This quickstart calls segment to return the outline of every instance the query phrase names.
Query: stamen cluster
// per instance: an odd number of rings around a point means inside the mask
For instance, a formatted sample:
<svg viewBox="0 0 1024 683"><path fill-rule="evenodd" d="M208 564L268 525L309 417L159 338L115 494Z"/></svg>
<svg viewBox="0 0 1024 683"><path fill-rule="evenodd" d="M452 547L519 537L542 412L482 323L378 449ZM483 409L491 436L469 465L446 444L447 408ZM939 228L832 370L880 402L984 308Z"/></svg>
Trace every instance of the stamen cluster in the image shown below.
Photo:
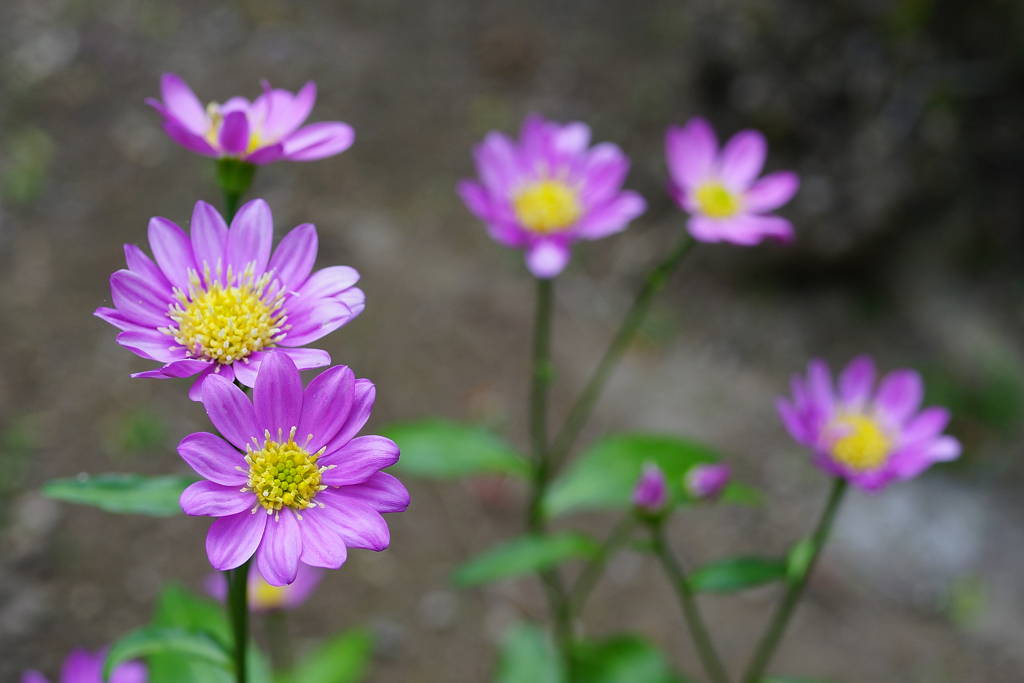
<svg viewBox="0 0 1024 683"><path fill-rule="evenodd" d="M286 442L278 433L278 441L273 441L269 430L264 432L265 441L259 452L248 448L245 459L250 469L247 490L254 492L260 505L270 514L285 507L301 510L316 505L312 501L317 492L326 489L326 485L321 485L322 473L328 468L316 466L317 460L325 448L312 455L294 442L296 428L293 426Z"/></svg>
<svg viewBox="0 0 1024 683"><path fill-rule="evenodd" d="M543 234L560 231L572 225L579 219L583 212L578 196L578 192L561 180L547 179L529 184L514 197L513 204L517 219L525 226L535 232Z"/></svg>

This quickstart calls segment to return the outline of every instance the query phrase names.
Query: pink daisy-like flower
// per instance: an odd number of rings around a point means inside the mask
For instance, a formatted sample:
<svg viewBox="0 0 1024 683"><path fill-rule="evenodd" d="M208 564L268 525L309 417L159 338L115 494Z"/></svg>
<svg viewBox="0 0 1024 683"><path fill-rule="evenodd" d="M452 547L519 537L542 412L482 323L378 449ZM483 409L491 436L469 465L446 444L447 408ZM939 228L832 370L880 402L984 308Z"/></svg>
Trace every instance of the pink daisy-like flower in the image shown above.
<svg viewBox="0 0 1024 683"><path fill-rule="evenodd" d="M911 370L896 370L884 377L875 392L875 365L870 357L862 356L853 360L840 375L836 392L827 366L821 359L809 362L806 379L796 375L791 379L793 399L778 398L777 409L785 427L797 442L812 449L815 464L828 473L846 479L863 490L877 492L894 480L907 480L917 476L934 463L956 459L962 450L956 438L942 434L950 418L949 410L941 407L920 408L923 397L923 384L919 374Z"/></svg>
<svg viewBox="0 0 1024 683"><path fill-rule="evenodd" d="M64 662L61 670L59 683L104 683L103 669L108 649L104 648L93 654L85 649L77 649L71 652ZM133 661L119 664L111 673L108 683L146 683L148 675L145 665L140 662ZM23 674L21 683L49 683L48 679L38 671L30 670Z"/></svg>
<svg viewBox="0 0 1024 683"><path fill-rule="evenodd" d="M458 192L469 210L486 223L491 238L509 247L525 249L527 266L536 277L546 279L558 276L569 262L572 242L583 239L594 240L621 231L647 208L644 199L636 192L620 190L631 163L618 146L603 142L588 149L591 129L580 121L561 125L531 114L523 123L518 144L503 134L491 131L473 151L480 182L465 180L459 183Z"/></svg>
<svg viewBox="0 0 1024 683"><path fill-rule="evenodd" d="M698 464L690 468L684 476L684 487L688 494L697 500L714 500L723 492L731 477L731 468L725 464Z"/></svg>
<svg viewBox="0 0 1024 683"><path fill-rule="evenodd" d="M634 488L633 495L633 505L647 512L656 512L662 509L668 501L669 493L666 478L660 467L654 463L644 463L641 475Z"/></svg>
<svg viewBox="0 0 1024 683"><path fill-rule="evenodd" d="M389 545L389 531L381 513L405 511L410 497L398 479L380 470L399 461L399 449L393 441L380 436L355 436L369 417L375 395L374 385L366 379L356 380L350 368L335 365L314 379L304 391L298 369L287 354L274 350L266 356L257 375L252 402L238 386L215 374L205 380L202 400L209 417L224 438L208 433L191 434L179 444L178 453L205 479L188 487L181 496L181 507L186 514L219 517L210 528L206 544L209 560L215 569L226 570L238 567L255 554L260 575L273 587L295 582L300 562L316 567L338 568L346 561L347 547L382 550Z"/></svg>
<svg viewBox="0 0 1024 683"><path fill-rule="evenodd" d="M309 566L300 562L295 581L285 586L272 586L262 576L257 569L248 573L248 598L249 606L252 611L262 612L281 609L294 609L306 601L318 586L324 575L323 568ZM204 587L209 595L218 600L223 601L227 599L228 589L226 577L222 571L208 575L204 581Z"/></svg>
<svg viewBox="0 0 1024 683"><path fill-rule="evenodd" d="M251 102L241 97L232 97L223 104L212 102L204 108L190 87L178 75L167 73L161 79L162 102L149 97L146 102L161 114L165 131L175 142L196 153L211 157L231 157L259 166L283 159L294 161L311 161L339 154L349 148L355 139L352 126L341 122L320 122L299 128L312 111L317 95L315 82L310 81L296 94L280 89L272 89L266 81L262 82L264 93Z"/></svg>
<svg viewBox="0 0 1024 683"><path fill-rule="evenodd" d="M669 192L678 205L689 214L688 229L695 239L705 242L724 241L746 246L758 244L766 238L789 242L794 238L793 227L787 219L768 213L787 203L798 190L799 180L796 174L788 171L778 171L758 179L766 158L767 144L763 134L754 130L744 130L733 136L719 153L715 132L704 118L694 117L683 127L669 127L666 136L666 157L671 178Z"/></svg>
<svg viewBox="0 0 1024 683"><path fill-rule="evenodd" d="M200 400L204 378L212 374L252 387L260 364L269 348L282 347L301 370L330 364L330 355L323 350L295 348L313 342L345 324L364 309L365 294L354 286L360 274L347 266L328 267L311 274L317 251L317 233L313 224L303 224L287 233L271 256L273 225L270 208L260 198L243 205L229 227L215 208L199 200L191 220L191 237L170 220L154 217L149 223L149 239L156 263L135 245L124 245L128 267L110 276L114 309L101 307L94 314L122 330L116 341L141 357L166 364L160 369L137 373L133 377L176 378L200 375L188 393L193 400Z"/></svg>

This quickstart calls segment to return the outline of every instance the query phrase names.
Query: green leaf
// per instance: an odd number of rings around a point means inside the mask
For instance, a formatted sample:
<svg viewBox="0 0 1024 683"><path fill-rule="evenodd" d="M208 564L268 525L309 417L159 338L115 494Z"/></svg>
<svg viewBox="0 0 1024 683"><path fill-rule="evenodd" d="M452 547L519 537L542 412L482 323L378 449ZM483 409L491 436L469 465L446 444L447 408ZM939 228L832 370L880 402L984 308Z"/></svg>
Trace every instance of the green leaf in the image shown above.
<svg viewBox="0 0 1024 683"><path fill-rule="evenodd" d="M393 425L384 430L384 435L395 441L401 449L401 457L394 470L404 474L432 478L455 478L481 474L504 474L528 479L531 467L515 450L499 437L482 427L435 419L422 421Z"/></svg>
<svg viewBox="0 0 1024 683"><path fill-rule="evenodd" d="M563 664L553 643L544 630L535 624L521 623L511 629L503 640L498 662L498 670L495 683L568 683Z"/></svg>
<svg viewBox="0 0 1024 683"><path fill-rule="evenodd" d="M373 639L370 633L363 629L355 629L334 636L323 644L304 660L294 667L293 671L287 674L282 674L275 678L275 683L356 683L364 678L372 655Z"/></svg>
<svg viewBox="0 0 1024 683"><path fill-rule="evenodd" d="M718 454L708 447L678 437L636 434L606 436L585 451L571 468L553 484L544 500L544 512L549 518L572 511L630 507L632 498L632 493L645 462L655 462L665 473L672 499L677 504L691 501L683 487L683 475L695 464L717 462Z"/></svg>
<svg viewBox="0 0 1024 683"><path fill-rule="evenodd" d="M810 538L804 538L798 542L790 549L787 559L787 574L789 581L796 583L802 580L808 570L815 553L814 541Z"/></svg>
<svg viewBox="0 0 1024 683"><path fill-rule="evenodd" d="M112 670L121 663L142 657L171 653L184 655L191 659L210 663L229 671L232 667L232 662L228 653L221 645L205 634L191 633L182 628L172 627L148 626L131 632L113 645L108 653L104 670L104 681L108 678Z"/></svg>
<svg viewBox="0 0 1024 683"><path fill-rule="evenodd" d="M722 493L720 502L757 507L764 505L764 494L756 488L740 482L730 482Z"/></svg>
<svg viewBox="0 0 1024 683"><path fill-rule="evenodd" d="M204 633L228 649L233 642L230 625L223 607L219 602L198 596L178 584L167 584L158 598L153 621L153 625L165 627L178 627L191 632Z"/></svg>
<svg viewBox="0 0 1024 683"><path fill-rule="evenodd" d="M41 489L44 495L62 501L94 506L109 512L124 514L140 514L160 517L181 514L179 499L185 489L198 478L171 475L148 477L136 474L102 474L93 476L82 474L75 478L50 481Z"/></svg>
<svg viewBox="0 0 1024 683"><path fill-rule="evenodd" d="M659 648L639 636L631 635L620 635L605 641L594 643L585 642L578 644L574 652L574 683L683 683L687 680L672 672L664 655Z"/></svg>
<svg viewBox="0 0 1024 683"><path fill-rule="evenodd" d="M689 578L690 587L696 592L731 593L772 582L787 580L787 562L783 560L753 557L734 557L708 564L693 571Z"/></svg>
<svg viewBox="0 0 1024 683"><path fill-rule="evenodd" d="M550 568L570 559L591 559L599 553L600 546L595 540L581 534L569 532L547 536L526 535L491 549L462 566L456 573L453 579L456 584L463 587L496 581L515 576Z"/></svg>

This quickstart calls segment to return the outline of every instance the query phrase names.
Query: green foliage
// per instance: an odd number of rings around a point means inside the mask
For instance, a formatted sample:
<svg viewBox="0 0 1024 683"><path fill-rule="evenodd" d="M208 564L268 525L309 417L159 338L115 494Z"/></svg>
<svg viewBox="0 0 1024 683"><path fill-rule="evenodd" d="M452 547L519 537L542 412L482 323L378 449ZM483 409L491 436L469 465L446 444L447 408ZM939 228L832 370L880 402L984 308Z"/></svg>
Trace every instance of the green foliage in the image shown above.
<svg viewBox="0 0 1024 683"><path fill-rule="evenodd" d="M456 584L463 587L487 583L550 568L570 559L592 559L600 552L600 545L592 539L581 534L568 532L549 536L525 535L491 549L462 566L452 579Z"/></svg>
<svg viewBox="0 0 1024 683"><path fill-rule="evenodd" d="M370 633L363 629L354 629L334 636L323 644L289 673L275 677L275 683L355 683L363 679L367 671L373 648L373 639Z"/></svg>
<svg viewBox="0 0 1024 683"><path fill-rule="evenodd" d="M787 580L787 561L777 559L741 556L729 558L705 565L692 572L689 578L690 587L697 592L733 593L768 583Z"/></svg>
<svg viewBox="0 0 1024 683"><path fill-rule="evenodd" d="M232 666L230 655L223 646L207 635L176 627L148 626L131 632L112 645L108 654L104 670L104 679L109 678L110 673L118 664L142 657L166 654L178 654L193 660L207 662L225 670L230 670Z"/></svg>
<svg viewBox="0 0 1024 683"><path fill-rule="evenodd" d="M150 477L134 474L115 474L83 475L74 478L55 480L44 485L42 491L46 496L62 501L94 506L109 512L123 514L138 514L161 517L181 514L179 500L181 493L197 478L172 475Z"/></svg>
<svg viewBox="0 0 1024 683"><path fill-rule="evenodd" d="M762 492L749 485L739 482L730 482L722 493L720 502L758 507L764 505L764 496Z"/></svg>
<svg viewBox="0 0 1024 683"><path fill-rule="evenodd" d="M47 171L57 146L47 133L37 127L30 127L14 135L8 142L6 152L6 163L0 179L0 188L7 199L17 203L28 203L40 195L45 185Z"/></svg>
<svg viewBox="0 0 1024 683"><path fill-rule="evenodd" d="M586 450L568 471L552 484L542 506L547 517L553 517L572 511L630 507L632 493L645 462L655 462L665 473L672 500L678 504L692 501L683 488L683 476L693 466L700 463L712 463L718 460L717 453L707 447L679 437L638 434L626 434L605 437Z"/></svg>
<svg viewBox="0 0 1024 683"><path fill-rule="evenodd" d="M521 623L512 628L503 640L498 662L498 672L494 683L568 683L562 662L553 644L545 631L535 624Z"/></svg>
<svg viewBox="0 0 1024 683"><path fill-rule="evenodd" d="M686 683L686 679L672 672L664 655L659 648L639 636L631 635L619 635L608 640L599 642L586 642L578 644L574 651L574 683Z"/></svg>
<svg viewBox="0 0 1024 683"><path fill-rule="evenodd" d="M401 449L401 457L394 470L409 475L432 478L455 478L483 474L506 474L526 479L530 473L530 466L503 440L489 431L478 426L461 424L444 420L432 419L389 426L383 434L395 441Z"/></svg>
<svg viewBox="0 0 1024 683"><path fill-rule="evenodd" d="M804 538L795 544L790 550L787 557L787 576L790 582L796 583L803 579L815 554L815 547L812 538Z"/></svg>
<svg viewBox="0 0 1024 683"><path fill-rule="evenodd" d="M122 418L119 431L119 446L129 452L151 452L160 450L164 443L167 435L167 427L159 415L151 411L145 410L140 410L130 413Z"/></svg>

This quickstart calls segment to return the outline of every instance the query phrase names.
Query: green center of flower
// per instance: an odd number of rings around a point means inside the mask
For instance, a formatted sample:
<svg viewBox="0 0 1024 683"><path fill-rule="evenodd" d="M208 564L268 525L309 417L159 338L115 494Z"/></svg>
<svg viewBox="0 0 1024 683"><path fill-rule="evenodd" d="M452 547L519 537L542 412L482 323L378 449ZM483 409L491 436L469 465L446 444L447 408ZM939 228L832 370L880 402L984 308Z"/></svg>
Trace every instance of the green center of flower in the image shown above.
<svg viewBox="0 0 1024 683"><path fill-rule="evenodd" d="M890 453L892 444L890 439L875 419L862 415L852 415L835 419L832 425L846 432L832 444L832 455L835 460L857 471L865 471L873 469L883 464Z"/></svg>
<svg viewBox="0 0 1024 683"><path fill-rule="evenodd" d="M270 514L287 506L297 511L313 506L316 493L328 487L321 485L322 472L328 468L316 466L317 460L326 448L312 454L294 442L296 428L292 427L286 442L279 431L276 442L269 431L265 431L265 440L261 450L255 451L248 446L245 459L249 466L249 477L247 489L255 493L259 504Z"/></svg>
<svg viewBox="0 0 1024 683"><path fill-rule="evenodd" d="M211 278L208 265L204 284L195 271L189 271L190 286L187 293L175 288L174 294L177 301L169 305L168 316L177 324L161 330L187 349L192 356L226 364L245 359L253 353L271 347L284 336L286 316L282 308L284 293L280 289L265 297L272 273L265 273L256 279L251 263L237 280L229 267L226 279L222 279L219 267L217 279Z"/></svg>
<svg viewBox="0 0 1024 683"><path fill-rule="evenodd" d="M741 201L739 196L729 190L718 181L708 181L698 186L694 194L694 199L698 209L701 213L711 218L721 219L730 217L738 213L741 208Z"/></svg>
<svg viewBox="0 0 1024 683"><path fill-rule="evenodd" d="M577 191L561 180L547 179L528 184L513 198L513 206L517 219L522 225L535 232L545 234L564 230L576 222L583 212Z"/></svg>

